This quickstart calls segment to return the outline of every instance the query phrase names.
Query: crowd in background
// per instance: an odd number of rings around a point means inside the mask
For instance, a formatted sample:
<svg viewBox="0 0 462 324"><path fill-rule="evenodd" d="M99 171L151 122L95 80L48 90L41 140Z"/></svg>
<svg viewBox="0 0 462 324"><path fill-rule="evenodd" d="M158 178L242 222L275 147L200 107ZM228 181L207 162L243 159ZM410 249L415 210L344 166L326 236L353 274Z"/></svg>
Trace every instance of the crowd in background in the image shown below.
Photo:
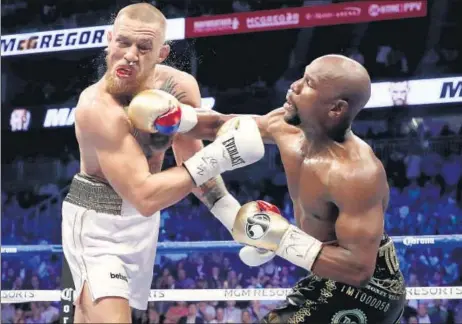
<svg viewBox="0 0 462 324"><path fill-rule="evenodd" d="M441 37L429 46L431 18L427 17L351 25L330 26L184 40L171 43L172 53L166 63L193 74L198 79L203 97L215 96L218 110L225 113L266 113L268 108L280 105L291 82L300 77L305 65L321 55L329 53L342 53L365 65L374 81L447 76L462 73L461 39L462 24L457 23L462 1L449 0L444 20L439 26ZM385 166L390 184L390 201L385 217L385 229L389 235L432 235L462 233L462 123L456 118L439 123L431 115L426 122L412 120L402 111L395 117L394 112L380 119L387 126L357 122L352 129L370 144ZM73 175L79 171L79 155L73 134L54 130L47 133L5 134L6 142L15 143L2 150L2 244L61 244L61 204ZM81 91L99 76L104 65L101 48L85 51L71 51L53 55L14 56L2 59L2 106L7 108L59 105L73 108ZM151 289L222 288L290 288L307 272L278 258L258 268L247 268L234 253L211 252L206 254L180 255L158 255ZM112 17L108 14L134 1L126 0L32 1L2 0L2 34L19 33L109 24ZM134 322L142 323L253 323L277 305L274 301L229 302L167 302L150 303L147 311L133 311ZM294 222L292 203L287 193L286 181L278 151L268 147L266 157L256 164L224 176L229 191L242 203L261 198L277 205L288 220ZM462 249L458 247L426 247L397 245L400 266L409 287L462 285ZM161 213L160 241L231 240L230 234L197 199L191 195ZM62 254L37 254L2 255L1 290L42 289L61 289ZM169 18L190 17L296 6L347 2L342 0L300 1L223 0L219 6L204 0L150 0ZM401 323L462 323L462 302L445 300L410 300ZM60 303L34 302L26 304L2 304L2 323L57 323ZM165 168L174 164L171 152L166 155ZM428 0L429 12L440 1ZM407 127L395 126L407 122Z"/></svg>
<svg viewBox="0 0 462 324"><path fill-rule="evenodd" d="M461 215L462 147L460 140L453 145L445 145L443 150L425 150L425 145L412 145L417 148L404 153L398 149L386 155L389 145L382 147L374 142L381 135L369 136L364 132L364 138L376 137L370 143L376 147L376 153L380 155L388 174L390 186L390 201L385 218L385 228L389 235L428 235L462 233ZM206 254L182 255L158 255L151 289L260 288L291 288L306 272L278 258L258 268L248 268L241 262L236 254L215 252ZM59 161L64 167L61 180L56 183L45 183L37 188L36 193L23 193L3 192L2 227L2 244L60 244L60 192L78 169L79 164L72 150L67 150ZM172 323L183 322L190 318L197 317L196 323L252 323L276 306L275 302L230 302L224 303L179 303L161 302L151 303L147 312L133 311L134 320L143 323ZM257 199L263 199L279 206L284 216L293 223L293 206L287 193L285 177L278 152L269 146L267 156L255 165L225 176L228 190L242 203ZM409 287L461 285L462 249L438 247L406 247L400 244L397 248L399 263ZM227 231L194 196L190 195L175 205L162 211L159 241L231 240L231 235ZM60 289L61 254L39 254L32 257L22 254L3 258L2 271L2 288L6 290L37 289ZM447 318L462 319L462 305L456 302L443 300L417 301L411 300L408 306L404 323L413 323L414 318L420 323L446 323ZM33 303L16 310L10 305L3 305L3 323L14 322L13 318L28 318L31 323L51 318L59 304ZM50 201L36 213L32 213L38 201ZM166 165L174 163L167 158Z"/></svg>

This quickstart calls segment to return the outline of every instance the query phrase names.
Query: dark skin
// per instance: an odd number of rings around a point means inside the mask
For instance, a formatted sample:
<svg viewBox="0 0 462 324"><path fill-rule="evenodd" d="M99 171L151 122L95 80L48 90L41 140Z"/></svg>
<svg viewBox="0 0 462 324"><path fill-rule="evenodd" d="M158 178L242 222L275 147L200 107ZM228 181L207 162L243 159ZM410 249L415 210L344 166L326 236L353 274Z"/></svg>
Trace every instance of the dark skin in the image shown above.
<svg viewBox="0 0 462 324"><path fill-rule="evenodd" d="M363 288L373 275L378 250L384 229L384 212L388 203L389 192L386 175L382 165L368 145L352 133L349 127L355 116L368 101L370 94L370 80L366 70L356 62L342 56L331 55L317 59L307 66L304 76L292 84L284 107L272 111L267 115L255 117L264 142L278 145L288 182L288 188L294 206L297 225L308 234L325 243L311 271L319 276ZM198 138L213 139L218 128L227 120L235 116L212 113L200 114L198 125L188 134Z"/></svg>

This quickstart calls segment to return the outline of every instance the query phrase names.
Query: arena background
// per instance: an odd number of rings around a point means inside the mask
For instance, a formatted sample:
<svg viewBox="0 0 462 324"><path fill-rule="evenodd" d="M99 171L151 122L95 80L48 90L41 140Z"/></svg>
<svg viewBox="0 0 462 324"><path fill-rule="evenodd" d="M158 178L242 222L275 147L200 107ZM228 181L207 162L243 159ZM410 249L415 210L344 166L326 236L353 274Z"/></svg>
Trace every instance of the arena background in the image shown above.
<svg viewBox="0 0 462 324"><path fill-rule="evenodd" d="M301 75L305 65L318 56L330 53L341 53L365 64L374 82L372 99L354 124L354 131L369 142L387 170L391 193L385 224L387 232L396 238L400 264L408 286L408 303L401 323L462 323L462 290L460 269L462 265L462 154L462 2L457 0L399 1L337 1L325 0L299 1L166 0L152 1L169 19L169 37L173 50L167 63L195 75L200 85L204 105L225 113L263 114L283 103L288 86ZM65 322L72 315L70 281L63 269L60 226L60 207L72 177L79 170L79 154L73 127L73 112L79 93L101 74L105 33L113 13L133 1L2 0L2 92L2 196L1 279L2 323L22 323ZM254 322L282 300L287 289L307 273L277 258L258 268L248 268L237 257L238 247L223 226L191 195L174 206L162 211L161 235L149 309L145 312L132 311L135 323L176 323L195 313L198 323ZM228 188L241 203L262 198L278 205L289 220L293 222L293 213L278 152L268 145L265 158L252 166L224 175ZM174 165L170 151L163 168Z"/></svg>

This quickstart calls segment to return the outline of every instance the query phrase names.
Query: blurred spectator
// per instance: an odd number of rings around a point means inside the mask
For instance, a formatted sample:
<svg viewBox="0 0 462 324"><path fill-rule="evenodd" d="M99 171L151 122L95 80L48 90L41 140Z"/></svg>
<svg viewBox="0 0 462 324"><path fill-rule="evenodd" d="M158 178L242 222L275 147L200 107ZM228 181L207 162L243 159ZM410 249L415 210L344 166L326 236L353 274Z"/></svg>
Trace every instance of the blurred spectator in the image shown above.
<svg viewBox="0 0 462 324"><path fill-rule="evenodd" d="M428 314L428 309L427 302L425 301L420 301L418 305L417 314L418 323L421 324L431 324L432 322Z"/></svg>
<svg viewBox="0 0 462 324"><path fill-rule="evenodd" d="M42 313L45 323L52 323L58 320L59 318L60 313L58 308L52 305L51 302L44 302L42 303L43 307L43 313Z"/></svg>
<svg viewBox="0 0 462 324"><path fill-rule="evenodd" d="M204 320L200 317L198 315L197 309L197 305L194 303L190 303L188 306L188 313L187 315L180 318L178 322L179 324L196 323L204 323Z"/></svg>
<svg viewBox="0 0 462 324"><path fill-rule="evenodd" d="M236 303L236 301L228 300L230 301L226 301L226 307L224 310L224 318L223 320L226 324L226 322L235 323L240 323L242 320L242 311L239 309L235 307Z"/></svg>
<svg viewBox="0 0 462 324"><path fill-rule="evenodd" d="M12 304L3 304L2 302L1 307L1 323L13 323L15 318L16 311L14 305Z"/></svg>
<svg viewBox="0 0 462 324"><path fill-rule="evenodd" d="M185 316L188 316L188 308L186 302L180 301L179 301L174 303L177 304L171 307L170 307L165 315L166 320L171 321L174 323L178 322L179 319Z"/></svg>
<svg viewBox="0 0 462 324"><path fill-rule="evenodd" d="M26 321L27 324L41 324L46 323L46 320L41 308L41 307L38 303L34 302L32 302L31 304L30 302L31 310L31 315Z"/></svg>

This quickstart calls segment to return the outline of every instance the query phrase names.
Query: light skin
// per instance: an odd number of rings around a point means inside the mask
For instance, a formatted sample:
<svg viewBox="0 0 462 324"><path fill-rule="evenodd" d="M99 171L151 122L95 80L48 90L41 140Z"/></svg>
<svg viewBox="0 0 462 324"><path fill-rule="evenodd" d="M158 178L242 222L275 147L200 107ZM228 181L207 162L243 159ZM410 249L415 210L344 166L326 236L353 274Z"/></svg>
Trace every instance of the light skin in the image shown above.
<svg viewBox="0 0 462 324"><path fill-rule="evenodd" d="M384 211L388 203L388 187L386 175L382 164L375 156L370 147L351 132L350 125L355 116L367 102L370 96L370 79L366 70L356 62L342 56L330 55L319 58L308 65L303 76L292 84L284 107L274 110L263 116L255 116L262 137L266 143L278 145L288 182L288 188L294 207L297 225L308 234L325 243L311 271L319 276L359 287L365 286L373 274L378 250L383 231ZM200 113L198 125L187 135L213 140L217 130L224 122L234 116L211 113Z"/></svg>
<svg viewBox="0 0 462 324"><path fill-rule="evenodd" d="M170 49L165 43L165 17L149 4L137 4L126 7L120 11L114 23L113 31L108 34L107 63L107 72L102 79L82 92L76 110L76 134L79 144L81 160L81 172L88 175L109 183L122 198L129 202L143 215L149 217L159 210L171 206L192 192L209 207L226 194L226 188L220 177L215 178L200 187L196 188L189 174L180 164L203 147L201 140L180 135L170 136L143 133L133 128L125 113L124 108L135 94L141 90L155 88L170 92L181 102L199 108L201 98L197 81L190 75L168 67L160 65L168 56ZM100 323L110 322L117 323L128 323L132 320L128 299L109 296L93 301L86 281L75 314L75 322ZM161 172L162 163L166 149L172 145L178 166Z"/></svg>

